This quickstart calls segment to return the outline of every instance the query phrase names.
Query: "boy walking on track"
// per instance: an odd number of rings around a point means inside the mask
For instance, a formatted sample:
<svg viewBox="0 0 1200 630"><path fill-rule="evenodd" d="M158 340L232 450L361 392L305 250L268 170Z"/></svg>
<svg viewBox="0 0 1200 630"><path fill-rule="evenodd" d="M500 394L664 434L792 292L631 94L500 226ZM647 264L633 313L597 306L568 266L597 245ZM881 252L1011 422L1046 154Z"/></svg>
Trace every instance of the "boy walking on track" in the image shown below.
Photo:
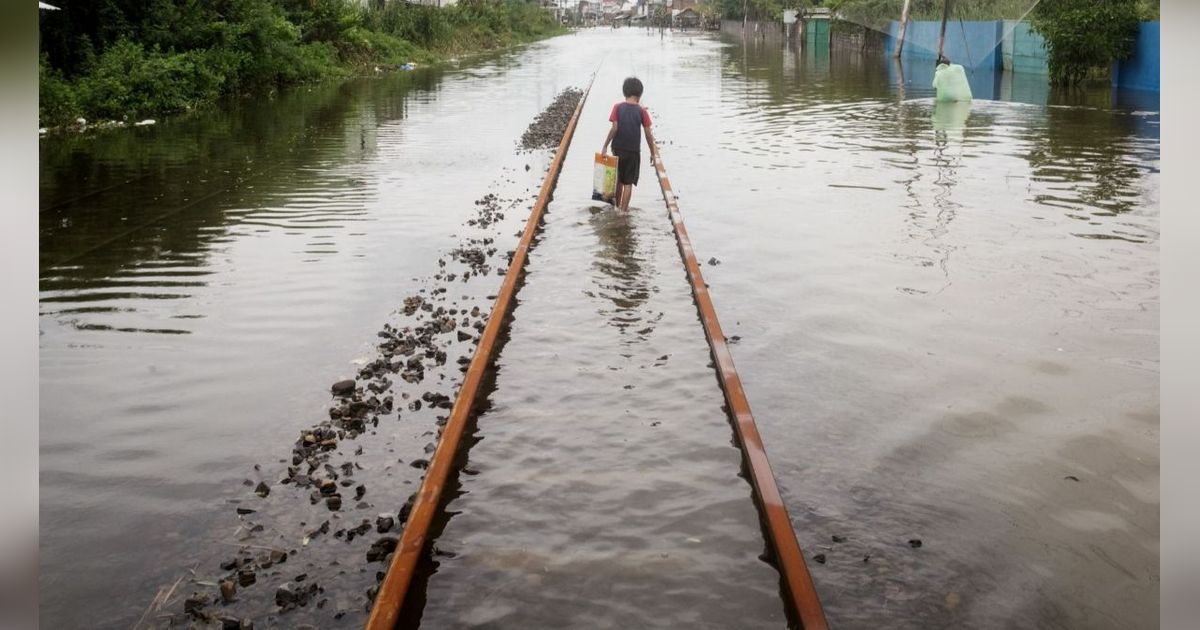
<svg viewBox="0 0 1200 630"><path fill-rule="evenodd" d="M638 182L640 169L640 143L643 129L653 165L656 158L655 140L651 128L651 121L647 111L640 104L643 88L642 82L638 78L630 77L624 80L622 90L626 100L615 104L609 117L612 124L601 151L601 155L607 155L610 142L614 153L618 160L618 182L613 203L622 210L628 210L633 187Z"/></svg>

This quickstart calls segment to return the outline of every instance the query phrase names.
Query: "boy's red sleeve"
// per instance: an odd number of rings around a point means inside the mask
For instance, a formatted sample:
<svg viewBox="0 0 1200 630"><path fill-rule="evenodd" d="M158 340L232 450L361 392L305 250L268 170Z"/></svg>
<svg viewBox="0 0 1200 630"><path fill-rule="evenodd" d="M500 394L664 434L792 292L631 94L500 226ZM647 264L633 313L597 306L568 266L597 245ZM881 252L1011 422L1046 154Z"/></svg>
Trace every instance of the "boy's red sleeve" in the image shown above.
<svg viewBox="0 0 1200 630"><path fill-rule="evenodd" d="M609 118L610 122L617 122L617 111L619 104L614 104L614 105Z"/></svg>
<svg viewBox="0 0 1200 630"><path fill-rule="evenodd" d="M641 108L642 114L642 123L644 127L651 127L652 123L647 110L645 107Z"/></svg>

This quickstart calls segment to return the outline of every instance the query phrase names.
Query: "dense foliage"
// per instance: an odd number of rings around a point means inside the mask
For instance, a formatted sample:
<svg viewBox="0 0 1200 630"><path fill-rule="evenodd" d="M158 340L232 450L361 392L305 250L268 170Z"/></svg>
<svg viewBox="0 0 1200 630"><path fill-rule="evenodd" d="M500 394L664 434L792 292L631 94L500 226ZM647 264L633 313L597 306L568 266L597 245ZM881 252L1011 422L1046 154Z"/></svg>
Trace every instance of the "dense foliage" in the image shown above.
<svg viewBox="0 0 1200 630"><path fill-rule="evenodd" d="M551 14L523 0L465 0L446 8L416 5L399 0L359 2L355 0L59 0L61 11L43 12L40 19L40 120L43 125L64 123L77 117L121 119L183 111L208 104L223 96L275 89L284 85L348 74L355 66L430 61L439 57L526 41L558 31Z"/></svg>
<svg viewBox="0 0 1200 630"><path fill-rule="evenodd" d="M1032 25L1046 40L1049 70L1052 82L1063 85L1078 84L1097 68L1105 68L1113 59L1126 59L1132 52L1143 11L1140 0L1043 0L1033 12L1031 18Z"/></svg>

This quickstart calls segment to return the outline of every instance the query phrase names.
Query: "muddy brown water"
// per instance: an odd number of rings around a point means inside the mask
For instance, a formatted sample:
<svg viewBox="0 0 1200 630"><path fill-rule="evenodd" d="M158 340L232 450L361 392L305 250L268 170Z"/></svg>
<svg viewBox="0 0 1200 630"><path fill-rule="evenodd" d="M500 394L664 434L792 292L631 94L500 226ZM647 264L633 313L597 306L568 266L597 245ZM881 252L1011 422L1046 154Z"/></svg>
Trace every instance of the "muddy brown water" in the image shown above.
<svg viewBox="0 0 1200 630"><path fill-rule="evenodd" d="M326 519L333 530L396 511L414 489L438 411L409 411L399 392L452 391L457 371L395 387L400 414L340 448L368 492L335 516L305 490L279 484L298 433L327 416L330 386L374 357L383 323L403 325L403 297L448 286L445 305L488 306L500 279L495 274L458 283L435 279L439 260L471 236L493 238L501 254L513 244L549 156L512 151L526 126L563 88L598 79L533 258L433 574L427 578L424 624L429 627L672 623L746 628L784 626L776 574L759 556L763 541L651 171L646 165L630 216L617 216L586 201L591 158L621 77L637 73L751 404L833 626L1119 628L1156 625L1158 599L1158 122L1155 100L1104 90L1051 94L1028 77L998 77L968 110L931 101L923 69L894 67L888 60L637 31L585 31L461 66L297 90L152 127L41 141L41 620L52 627L131 627L162 590L200 591L241 546L285 547L295 554L242 590L232 610L268 626L356 627L381 564L364 561L371 540L304 536ZM299 576L320 582L329 602L279 614L275 589ZM467 225L484 194L496 193L514 207L489 228ZM272 493L260 500L243 481L270 481ZM450 369L471 344L449 342Z"/></svg>

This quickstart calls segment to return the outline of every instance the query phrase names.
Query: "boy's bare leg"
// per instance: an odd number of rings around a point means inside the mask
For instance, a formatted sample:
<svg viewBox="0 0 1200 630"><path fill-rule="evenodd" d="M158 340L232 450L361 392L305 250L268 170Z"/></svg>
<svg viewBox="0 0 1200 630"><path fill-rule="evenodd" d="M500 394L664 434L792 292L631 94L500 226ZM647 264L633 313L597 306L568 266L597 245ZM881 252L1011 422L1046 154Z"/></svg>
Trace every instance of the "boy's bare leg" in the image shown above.
<svg viewBox="0 0 1200 630"><path fill-rule="evenodd" d="M622 187L621 205L620 203L620 209L627 212L631 198L633 186L632 184L627 184Z"/></svg>

